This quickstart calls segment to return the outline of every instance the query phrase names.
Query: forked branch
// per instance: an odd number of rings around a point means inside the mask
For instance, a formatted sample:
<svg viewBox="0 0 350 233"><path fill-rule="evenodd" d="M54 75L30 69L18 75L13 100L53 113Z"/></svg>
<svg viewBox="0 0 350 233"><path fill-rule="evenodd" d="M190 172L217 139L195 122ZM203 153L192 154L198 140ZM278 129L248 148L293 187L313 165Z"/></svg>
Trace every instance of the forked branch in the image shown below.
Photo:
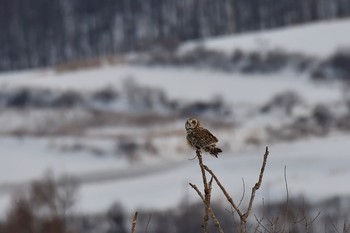
<svg viewBox="0 0 350 233"><path fill-rule="evenodd" d="M205 206L213 220L215 227L217 228L220 233L224 233L224 232L221 227L220 223L216 216L210 207L207 203L204 196L203 195L199 190L197 186L191 183L188 184L195 190L202 200Z"/></svg>
<svg viewBox="0 0 350 233"><path fill-rule="evenodd" d="M204 197L203 196L203 195L200 195L202 199L204 198L205 212L204 218L204 222L202 226L203 231L206 233L208 232L209 215L211 211L210 212L211 193L212 180L208 183L205 171L202 157L201 152L200 150L196 150L196 157L198 158L199 166L201 171L203 184L204 189ZM194 187L190 184L193 189ZM196 189L197 193L198 193L199 189L198 192Z"/></svg>
<svg viewBox="0 0 350 233"><path fill-rule="evenodd" d="M269 152L268 147L266 147L265 152L263 157L263 161L262 166L260 170L259 177L257 182L253 187L251 193L249 202L248 207L245 213L242 212L234 202L232 198L228 193L217 177L211 169L210 169L205 165L203 165L203 167L214 179L217 184L218 185L225 196L227 200L231 205L234 210L236 211L240 218L240 231L241 233L245 233L246 231L246 227L247 219L250 215L253 204L255 198L255 194L256 192L261 186L266 165Z"/></svg>

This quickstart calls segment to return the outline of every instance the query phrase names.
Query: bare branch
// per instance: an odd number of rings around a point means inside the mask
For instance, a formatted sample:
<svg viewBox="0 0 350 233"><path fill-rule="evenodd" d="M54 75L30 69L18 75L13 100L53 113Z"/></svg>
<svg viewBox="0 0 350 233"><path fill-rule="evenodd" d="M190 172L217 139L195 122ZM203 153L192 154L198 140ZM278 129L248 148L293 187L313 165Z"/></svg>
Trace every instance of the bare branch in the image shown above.
<svg viewBox="0 0 350 233"><path fill-rule="evenodd" d="M205 208L204 222L202 227L204 232L208 232L209 213L210 201L211 197L210 196L211 189L209 188L209 184L208 184L204 168L202 156L200 150L196 150L196 154L199 162L199 166L201 170L203 183L204 189Z"/></svg>
<svg viewBox="0 0 350 233"><path fill-rule="evenodd" d="M229 210L225 208L225 212L226 211L232 214L233 218L232 217L233 223L233 225L235 229L239 229L238 224L238 223L235 217L234 218L235 211L231 205L230 208L232 210Z"/></svg>
<svg viewBox="0 0 350 233"><path fill-rule="evenodd" d="M203 195L195 184L189 183L189 184L198 194L202 200L204 204L206 204L205 201L205 199Z"/></svg>
<svg viewBox="0 0 350 233"><path fill-rule="evenodd" d="M251 211L253 203L255 196L256 191L260 188L262 181L265 168L267 161L267 160L269 153L268 147L266 147L265 154L264 153L263 163L260 172L258 181L254 186L252 189L252 190L248 207L247 212L245 214L246 217L248 217Z"/></svg>
<svg viewBox="0 0 350 233"><path fill-rule="evenodd" d="M287 178L286 169L287 169L285 165L284 170L284 177L286 192L286 205L285 216L285 220L283 224L282 233L286 232L285 231L286 225L287 220L288 222L289 208L289 191L288 187Z"/></svg>
<svg viewBox="0 0 350 233"><path fill-rule="evenodd" d="M205 198L201 192L199 190L197 186L191 183L188 184L198 193L198 194L202 200L204 204L207 208L213 220L215 226L218 230L220 233L224 233L224 232L221 227L220 223L217 218L216 216L210 207L210 206L207 205Z"/></svg>
<svg viewBox="0 0 350 233"><path fill-rule="evenodd" d="M314 220L313 218L310 223L313 224L316 220L321 214L321 211L319 211L315 217L314 216Z"/></svg>
<svg viewBox="0 0 350 233"><path fill-rule="evenodd" d="M147 233L149 224L152 217L152 214L150 214L149 219L148 219L144 233Z"/></svg>
<svg viewBox="0 0 350 233"><path fill-rule="evenodd" d="M245 182L243 176L242 179L242 185L243 187L242 196L239 203L237 207L241 207L239 206L241 205L243 200L245 196Z"/></svg>
<svg viewBox="0 0 350 233"><path fill-rule="evenodd" d="M217 184L220 188L225 196L227 200L238 214L240 217L240 219L243 215L242 213L234 202L233 200L224 187L216 176L211 169L210 169L205 165L204 164L204 169L210 173L214 179Z"/></svg>
<svg viewBox="0 0 350 233"><path fill-rule="evenodd" d="M255 214L254 216L255 218L258 223L258 227L260 225L266 232L271 233L262 223L263 219L263 217L259 220ZM258 229L258 228L259 227L255 228Z"/></svg>
<svg viewBox="0 0 350 233"><path fill-rule="evenodd" d="M209 188L211 191L212 188L213 178L212 176L209 182Z"/></svg>
<svg viewBox="0 0 350 233"><path fill-rule="evenodd" d="M334 229L337 233L339 233L339 231L335 225L333 220L330 215L329 218L331 221L330 221ZM318 215L317 216L318 218Z"/></svg>
<svg viewBox="0 0 350 233"><path fill-rule="evenodd" d="M138 214L138 212L135 212L132 223L132 228L131 233L135 233L136 231L136 226Z"/></svg>

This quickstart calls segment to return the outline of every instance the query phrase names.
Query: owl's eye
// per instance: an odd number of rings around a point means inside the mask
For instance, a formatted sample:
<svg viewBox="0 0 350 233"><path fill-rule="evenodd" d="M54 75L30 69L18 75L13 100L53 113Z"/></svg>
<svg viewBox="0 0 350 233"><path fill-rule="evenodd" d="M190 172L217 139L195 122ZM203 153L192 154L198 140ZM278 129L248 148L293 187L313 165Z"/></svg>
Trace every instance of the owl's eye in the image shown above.
<svg viewBox="0 0 350 233"><path fill-rule="evenodd" d="M197 122L194 120L192 120L191 123L194 124Z"/></svg>

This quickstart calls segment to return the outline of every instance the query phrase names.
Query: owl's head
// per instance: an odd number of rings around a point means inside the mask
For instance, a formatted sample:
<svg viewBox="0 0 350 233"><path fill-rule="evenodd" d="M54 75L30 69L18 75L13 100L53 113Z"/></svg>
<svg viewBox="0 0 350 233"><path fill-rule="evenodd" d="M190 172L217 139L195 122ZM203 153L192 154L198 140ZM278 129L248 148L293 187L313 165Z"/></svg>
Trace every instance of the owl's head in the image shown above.
<svg viewBox="0 0 350 233"><path fill-rule="evenodd" d="M200 121L199 123L198 119L194 118L190 118L186 121L185 125L185 129L188 130L194 129L199 126L200 126Z"/></svg>

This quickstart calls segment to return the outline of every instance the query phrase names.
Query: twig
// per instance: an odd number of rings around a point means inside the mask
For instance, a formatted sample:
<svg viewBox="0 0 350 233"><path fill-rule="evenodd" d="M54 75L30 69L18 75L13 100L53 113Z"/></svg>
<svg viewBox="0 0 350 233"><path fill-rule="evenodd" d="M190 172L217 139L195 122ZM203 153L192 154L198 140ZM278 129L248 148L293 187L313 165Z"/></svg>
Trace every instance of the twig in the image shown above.
<svg viewBox="0 0 350 233"><path fill-rule="evenodd" d="M238 229L238 227L239 229L238 224L235 217L234 218L235 212L235 211L231 205L230 208L232 210L229 210L225 208L225 211L229 212L233 216L232 221L233 219L233 223L234 229Z"/></svg>
<svg viewBox="0 0 350 233"><path fill-rule="evenodd" d="M262 223L264 217L263 216L261 220L258 219L256 215L254 215L255 218L258 223L258 227L259 225L263 227L261 228L264 228L265 232L271 233Z"/></svg>
<svg viewBox="0 0 350 233"><path fill-rule="evenodd" d="M136 226L138 214L138 212L135 212L132 223L132 228L131 233L135 233L136 231Z"/></svg>
<svg viewBox="0 0 350 233"><path fill-rule="evenodd" d="M196 156L190 159L187 160L192 161L196 159L197 158L197 154Z"/></svg>
<svg viewBox="0 0 350 233"><path fill-rule="evenodd" d="M289 192L287 180L286 167L285 165L284 170L284 177L286 192L286 205L285 220L283 224L283 226L282 233L286 232L285 231L286 225L287 220L288 222L289 212Z"/></svg>
<svg viewBox="0 0 350 233"><path fill-rule="evenodd" d="M312 219L310 223L313 224L316 220L321 214L323 212L319 211L316 216Z"/></svg>
<svg viewBox="0 0 350 233"><path fill-rule="evenodd" d="M260 188L262 181L265 168L267 162L267 158L269 153L268 147L266 147L264 157L262 166L260 172L258 181L254 186L252 189L252 190L248 207L247 212L245 214L246 217L248 217L251 211L253 203L255 196L255 192Z"/></svg>
<svg viewBox="0 0 350 233"><path fill-rule="evenodd" d="M152 214L150 214L149 219L148 219L144 233L147 233L149 224L152 217Z"/></svg>
<svg viewBox="0 0 350 233"><path fill-rule="evenodd" d="M201 192L199 190L197 186L191 183L188 184L198 193L198 194L202 200L205 206L207 207L208 211L210 214L213 220L215 226L218 230L220 233L224 233L224 232L221 227L220 223L217 218L216 216L210 207L210 206L207 205L205 198Z"/></svg>
<svg viewBox="0 0 350 233"><path fill-rule="evenodd" d="M272 221L270 221L270 227L273 233L274 232L279 232L275 229L278 227L278 224L277 224L279 220L279 217L277 217Z"/></svg>
<svg viewBox="0 0 350 233"><path fill-rule="evenodd" d="M239 203L237 207L241 207L239 206L241 205L243 200L245 196L245 182L243 176L242 179L242 183L243 187L242 196Z"/></svg>
<svg viewBox="0 0 350 233"><path fill-rule="evenodd" d="M210 181L209 181L209 189L210 189L210 192L212 190L213 177L211 177ZM210 193L211 193L211 192Z"/></svg>
<svg viewBox="0 0 350 233"><path fill-rule="evenodd" d="M309 229L319 216L320 216L321 212L320 210L315 217L309 221L305 213L305 201L303 198L303 208L301 212L302 216L302 218L300 222L304 221L305 232L307 233L310 232Z"/></svg>
<svg viewBox="0 0 350 233"><path fill-rule="evenodd" d="M205 165L204 164L204 169L210 173L214 179L217 184L220 188L225 196L227 200L238 214L240 217L244 215L242 213L239 209L233 201L233 200L224 187L216 176L211 169L210 169Z"/></svg>
<svg viewBox="0 0 350 233"><path fill-rule="evenodd" d="M337 233L339 233L339 232L333 221L333 220L330 215L329 218L331 221L330 221L333 227ZM318 218L318 215L317 216Z"/></svg>

